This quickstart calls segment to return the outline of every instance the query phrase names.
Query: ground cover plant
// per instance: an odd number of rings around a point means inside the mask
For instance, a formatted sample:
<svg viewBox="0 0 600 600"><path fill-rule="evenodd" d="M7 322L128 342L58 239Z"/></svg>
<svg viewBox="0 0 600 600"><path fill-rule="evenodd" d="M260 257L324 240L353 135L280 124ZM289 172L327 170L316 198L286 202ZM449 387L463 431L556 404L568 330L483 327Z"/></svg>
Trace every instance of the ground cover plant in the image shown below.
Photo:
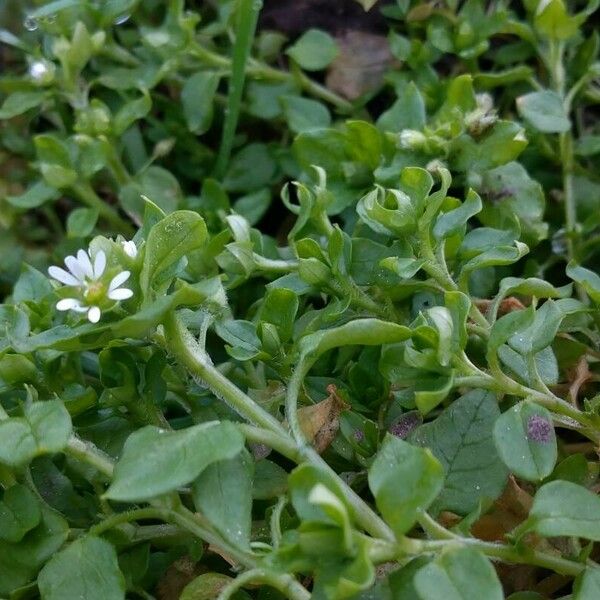
<svg viewBox="0 0 600 600"><path fill-rule="evenodd" d="M597 1L527 0L521 2L317 1L54 0L25 3L9 0L0 5L0 414L0 598L55 600L175 599L534 600L599 598L600 444L600 175L600 73Z"/></svg>

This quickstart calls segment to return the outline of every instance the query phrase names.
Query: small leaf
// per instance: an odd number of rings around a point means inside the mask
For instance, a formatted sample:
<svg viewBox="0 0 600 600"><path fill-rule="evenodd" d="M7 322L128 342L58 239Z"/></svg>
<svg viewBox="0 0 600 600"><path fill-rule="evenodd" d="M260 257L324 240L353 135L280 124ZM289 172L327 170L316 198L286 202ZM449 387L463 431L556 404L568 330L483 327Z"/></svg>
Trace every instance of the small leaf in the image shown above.
<svg viewBox="0 0 600 600"><path fill-rule="evenodd" d="M595 541L600 541L600 496L581 486L567 481L558 480L543 485L536 493L528 521L531 529L535 530L540 535L549 537L568 536L580 537Z"/></svg>
<svg viewBox="0 0 600 600"><path fill-rule="evenodd" d="M119 110L115 115L113 121L113 130L116 136L120 136L137 121L144 118L150 111L152 106L152 101L149 94L146 91L142 96L134 100L127 101Z"/></svg>
<svg viewBox="0 0 600 600"><path fill-rule="evenodd" d="M423 567L416 573L414 583L420 600L471 600L475 598L489 600L503 600L504 596L499 579L490 561L479 552L468 548L462 548L444 553L434 561Z"/></svg>
<svg viewBox="0 0 600 600"><path fill-rule="evenodd" d="M328 127L331 123L331 117L329 111L325 105L317 101L296 96L283 96L280 100L283 107L283 112L290 128L295 133L301 133L312 129Z"/></svg>
<svg viewBox="0 0 600 600"><path fill-rule="evenodd" d="M514 406L499 417L494 427L494 439L498 453L508 468L517 476L530 481L540 481L552 474L557 458L557 444L551 415L548 410L541 406L529 402L523 401Z"/></svg>
<svg viewBox="0 0 600 600"><path fill-rule="evenodd" d="M185 586L178 600L213 600L218 597L221 591L234 581L231 577L218 573L204 573ZM232 600L250 600L250 596L240 589L232 596Z"/></svg>
<svg viewBox="0 0 600 600"><path fill-rule="evenodd" d="M148 236L142 269L140 275L140 285L145 295L147 295L155 279L164 271L170 267L186 254L203 246L207 237L207 230L204 221L200 215L191 211L178 211L167 216L152 227Z"/></svg>
<svg viewBox="0 0 600 600"><path fill-rule="evenodd" d="M147 426L132 433L125 443L122 454L115 467L113 480L105 495L108 499L130 502L146 500L171 491L194 480L211 463L232 458L241 451L244 441L240 432L233 424L226 422L209 422L178 431L165 431L153 426Z"/></svg>
<svg viewBox="0 0 600 600"><path fill-rule="evenodd" d="M192 493L194 504L199 512L223 535L226 540L245 550L251 550L249 545L252 520L252 484L254 464L249 452L244 449L238 455L230 459L215 462L207 466L193 484Z"/></svg>
<svg viewBox="0 0 600 600"><path fill-rule="evenodd" d="M240 320L228 320L223 323L217 322L215 325L215 331L224 341L228 342L227 350L231 356L242 361L249 360L256 357L261 351L261 342L256 332L256 325L250 321Z"/></svg>
<svg viewBox="0 0 600 600"><path fill-rule="evenodd" d="M81 208L74 209L69 215L67 221L67 229L68 237L74 238L87 237L92 233L98 219L99 213L97 209L87 208Z"/></svg>
<svg viewBox="0 0 600 600"><path fill-rule="evenodd" d="M375 497L377 506L384 518L398 536L407 532L414 524L420 511L428 508L436 498L443 487L444 471L442 466L429 450L416 447L398 438L388 435L369 470L368 476L369 486Z"/></svg>
<svg viewBox="0 0 600 600"><path fill-rule="evenodd" d="M71 434L72 426L70 417L62 402L55 400L36 402L24 408L24 417L13 417L0 422L0 461L11 466L21 466L27 463L34 457L42 454L59 452L65 447Z"/></svg>
<svg viewBox="0 0 600 600"><path fill-rule="evenodd" d="M494 445L492 432L496 420L500 414L494 394L480 390L473 390L456 400L433 421L417 428L412 437L414 442L429 448L442 464L446 474L444 487L434 506L440 510L449 510L463 515L476 509L482 499L495 499L500 495L506 483L507 472L499 457Z"/></svg>
<svg viewBox="0 0 600 600"><path fill-rule="evenodd" d="M596 304L600 304L600 276L595 272L580 266L573 262L570 262L567 266L566 272L569 277L582 286L590 297Z"/></svg>
<svg viewBox="0 0 600 600"><path fill-rule="evenodd" d="M569 131L571 127L571 123L560 98L555 92L548 90L537 92L533 92L517 98L517 107L521 116L527 120L529 124L539 131L546 133L560 133Z"/></svg>
<svg viewBox="0 0 600 600"><path fill-rule="evenodd" d="M46 96L46 92L42 91L19 91L11 94L6 98L0 109L0 120L9 119L22 114L33 108L37 107L42 103Z"/></svg>
<svg viewBox="0 0 600 600"><path fill-rule="evenodd" d="M57 554L44 566L38 578L38 583L42 600L64 600L68 598L84 598L88 600L116 600L125 599L125 581L118 564L117 557L114 547L103 539L89 535L75 541Z"/></svg>
<svg viewBox="0 0 600 600"><path fill-rule="evenodd" d="M309 29L290 47L286 50L286 54L292 58L299 66L306 70L313 71L321 70L328 66L337 55L339 51L336 42L330 35L323 31L316 29Z"/></svg>
<svg viewBox="0 0 600 600"><path fill-rule="evenodd" d="M439 240L446 238L458 233L466 224L469 219L477 214L481 211L482 207L481 199L477 193L472 190L469 190L467 197L463 203L457 208L446 213L441 214L436 221L433 230L433 235Z"/></svg>
<svg viewBox="0 0 600 600"><path fill-rule="evenodd" d="M596 567L587 567L584 571L582 575L577 578L575 582L574 589L573 600L595 600L600 597L600 569Z"/></svg>
<svg viewBox="0 0 600 600"><path fill-rule="evenodd" d="M200 71L187 79L183 87L181 94L181 99L183 107L183 113L190 131L196 134L200 135L208 131L212 123L214 110L214 98L220 82L220 74L210 71Z"/></svg>
<svg viewBox="0 0 600 600"><path fill-rule="evenodd" d="M40 523L41 517L41 513L38 501L33 492L23 485L17 484L7 489L0 503L0 540L4 540L15 543L20 541L26 534Z"/></svg>
<svg viewBox="0 0 600 600"><path fill-rule="evenodd" d="M26 190L23 194L16 196L7 196L7 201L12 205L18 208L26 210L39 207L48 202L55 200L60 197L60 192L56 189L48 185L45 182L41 181L34 184Z"/></svg>

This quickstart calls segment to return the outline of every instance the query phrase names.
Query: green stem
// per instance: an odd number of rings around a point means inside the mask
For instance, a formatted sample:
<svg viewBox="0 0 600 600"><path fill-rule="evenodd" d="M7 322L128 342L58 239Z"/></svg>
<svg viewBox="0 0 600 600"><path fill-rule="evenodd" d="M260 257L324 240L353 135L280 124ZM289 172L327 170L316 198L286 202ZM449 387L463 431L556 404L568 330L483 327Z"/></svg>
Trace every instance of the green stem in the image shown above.
<svg viewBox="0 0 600 600"><path fill-rule="evenodd" d="M112 225L120 232L130 237L135 233L133 227L129 223L119 216L118 212L112 207L101 199L94 190L88 183L77 183L72 186L73 192L77 195L80 200L89 207L97 210L100 216Z"/></svg>
<svg viewBox="0 0 600 600"><path fill-rule="evenodd" d="M236 14L237 21L236 36L233 51L232 70L229 82L228 99L221 142L215 168L215 177L220 180L225 173L232 150L235 133L240 112L243 89L246 75L246 66L250 53L255 34L258 17L262 4L262 0L238 0Z"/></svg>
<svg viewBox="0 0 600 600"><path fill-rule="evenodd" d="M64 451L73 457L94 467L101 473L107 477L112 479L114 468L114 462L109 456L90 442L81 439L72 435Z"/></svg>
<svg viewBox="0 0 600 600"><path fill-rule="evenodd" d="M198 344L192 335L172 312L165 318L164 325L166 345L170 352L194 375L206 383L217 396L221 398L239 414L250 422L276 434L286 436L285 430L279 421L259 406L228 379L213 365L209 356Z"/></svg>
<svg viewBox="0 0 600 600"><path fill-rule="evenodd" d="M174 314L169 314L163 324L165 335L165 344L170 353L194 375L198 377L221 399L247 420L276 435L270 440L279 445L279 449L289 452L294 444L280 422L264 410L222 374L212 363L207 353L199 347L193 336ZM292 420L288 422L295 430L301 441L300 447L293 451L297 461L301 458L325 470L337 479L344 492L349 503L353 506L357 521L364 529L373 535L394 540L394 534L372 509L354 492L303 438L296 413L292 412ZM289 395L289 403L297 403L297 397L302 381L303 376L297 367L290 382L296 396ZM282 439L290 440L285 445L281 444ZM248 430L257 435L257 430ZM307 371L311 365L306 365Z"/></svg>
<svg viewBox="0 0 600 600"><path fill-rule="evenodd" d="M325 101L336 107L339 111L348 113L353 110L353 105L324 86L312 80L305 73L292 74L269 66L254 59L248 61L246 72L248 76L261 80L276 82L298 83L306 93ZM192 50L193 54L208 66L219 69L230 70L232 65L231 60L196 43Z"/></svg>
<svg viewBox="0 0 600 600"><path fill-rule="evenodd" d="M278 574L262 568L256 568L248 571L238 576L233 582L223 589L216 600L228 600L232 598L235 592L247 585L252 584L265 584L275 589L284 594L288 598L292 600L310 600L311 594L298 582L291 575L283 574Z"/></svg>
<svg viewBox="0 0 600 600"><path fill-rule="evenodd" d="M289 438L288 436L284 436L269 430L264 429L247 424L237 424L247 440L251 442L265 444L283 456L297 463L301 461L301 455L296 446Z"/></svg>

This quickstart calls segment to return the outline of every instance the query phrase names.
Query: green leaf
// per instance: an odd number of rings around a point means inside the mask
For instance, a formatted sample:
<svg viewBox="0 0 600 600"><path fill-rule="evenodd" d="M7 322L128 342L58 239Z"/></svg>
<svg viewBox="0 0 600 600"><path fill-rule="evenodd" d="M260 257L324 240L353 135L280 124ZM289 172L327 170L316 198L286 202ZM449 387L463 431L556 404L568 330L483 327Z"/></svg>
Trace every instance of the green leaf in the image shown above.
<svg viewBox="0 0 600 600"><path fill-rule="evenodd" d="M193 211L178 211L167 216L152 227L148 236L142 269L140 275L140 286L144 294L147 295L158 276L191 251L201 248L205 244L207 237L207 230L203 218Z"/></svg>
<svg viewBox="0 0 600 600"><path fill-rule="evenodd" d="M26 210L39 207L48 202L55 200L60 197L60 192L56 189L48 185L43 181L41 181L34 184L26 190L23 194L16 196L7 196L7 201L12 205L20 209Z"/></svg>
<svg viewBox="0 0 600 600"><path fill-rule="evenodd" d="M600 499L597 494L579 485L566 481L557 480L544 485L536 492L528 521L529 527L541 535L548 537L569 536L580 537L595 541L600 541Z"/></svg>
<svg viewBox="0 0 600 600"><path fill-rule="evenodd" d="M421 130L424 128L426 120L425 104L422 96L419 90L413 82L410 82L402 91L390 109L381 114L377 121L377 127L386 131L390 131L398 133L404 129Z"/></svg>
<svg viewBox="0 0 600 600"><path fill-rule="evenodd" d="M427 509L437 497L442 489L444 480L444 470L442 466L429 450L414 446L400 439L387 435L368 473L369 486L375 498L377 506L386 521L398 536L407 532L414 524L420 511Z"/></svg>
<svg viewBox="0 0 600 600"><path fill-rule="evenodd" d="M38 526L28 532L19 543L0 542L0 594L7 594L27 584L33 579L41 566L57 552L67 539L69 527L66 521L56 512L41 505L41 521Z"/></svg>
<svg viewBox="0 0 600 600"><path fill-rule="evenodd" d="M209 422L178 431L166 431L153 426L147 426L132 433L125 443L122 454L115 467L113 480L105 495L108 499L130 502L147 500L176 489L193 481L206 467L214 462L232 458L241 451L245 440L233 424L226 422Z"/></svg>
<svg viewBox="0 0 600 600"><path fill-rule="evenodd" d="M506 484L507 472L499 457L495 447L492 435L494 424L500 413L495 395L482 390L473 390L455 401L432 422L423 425L416 429L412 437L413 442L430 449L445 469L445 483L441 493L434 504L435 510L448 510L460 514L466 514L476 509L482 499L496 499L502 492Z"/></svg>
<svg viewBox="0 0 600 600"><path fill-rule="evenodd" d="M573 600L594 600L600 597L600 569L595 567L588 567L584 570L583 574L576 579L574 587Z"/></svg>
<svg viewBox="0 0 600 600"><path fill-rule="evenodd" d="M18 484L7 489L0 503L0 540L5 540L14 543L19 542L26 534L40 523L41 517L41 513L38 501L36 497L30 489L22 485Z"/></svg>
<svg viewBox="0 0 600 600"><path fill-rule="evenodd" d="M214 600L224 588L233 582L232 578L219 573L205 573L197 577L184 588L178 600ZM239 590L231 596L232 600L250 600L250 596L246 592Z"/></svg>
<svg viewBox="0 0 600 600"><path fill-rule="evenodd" d="M134 100L127 101L119 110L115 115L112 123L114 134L120 136L137 121L144 118L150 112L152 105L152 101L150 95L145 91L142 96Z"/></svg>
<svg viewBox="0 0 600 600"><path fill-rule="evenodd" d="M328 127L331 123L331 117L329 111L325 105L320 102L298 96L283 96L280 100L283 107L283 112L290 128L295 133L301 133L312 129Z"/></svg>
<svg viewBox="0 0 600 600"><path fill-rule="evenodd" d="M523 310L513 311L505 315L496 321L493 325L490 332L490 336L488 344L488 353L495 353L499 347L505 343L510 337L518 331L527 327L533 322L534 316L533 308Z"/></svg>
<svg viewBox="0 0 600 600"><path fill-rule="evenodd" d="M469 219L477 214L481 211L482 207L481 199L477 193L470 189L464 202L458 208L442 214L437 219L433 228L433 235L439 240L447 238L460 232L466 224Z"/></svg>
<svg viewBox="0 0 600 600"><path fill-rule="evenodd" d="M266 145L259 143L252 143L245 146L233 156L223 182L223 188L229 192L241 192L246 193L257 190L269 185L276 172L277 166Z"/></svg>
<svg viewBox="0 0 600 600"><path fill-rule="evenodd" d="M22 114L40 105L46 97L46 92L42 91L19 91L11 94L6 98L0 109L0 120L9 119Z"/></svg>
<svg viewBox="0 0 600 600"><path fill-rule="evenodd" d="M27 301L38 302L54 291L48 278L42 273L29 265L25 264L19 278L15 284L13 290L13 300L18 303Z"/></svg>
<svg viewBox="0 0 600 600"><path fill-rule="evenodd" d="M316 29L309 29L290 47L286 50L286 54L292 58L299 66L306 70L315 71L321 70L328 66L337 55L339 51L336 42L330 35L323 31Z"/></svg>
<svg viewBox="0 0 600 600"><path fill-rule="evenodd" d="M582 286L590 297L596 304L600 304L600 276L595 272L580 266L573 262L570 262L567 266L566 273L569 277Z"/></svg>
<svg viewBox="0 0 600 600"><path fill-rule="evenodd" d="M282 343L290 340L292 336L294 323L299 307L299 300L297 294L291 290L280 288L276 288L267 291L260 309L259 316L259 320L275 325Z"/></svg>
<svg viewBox="0 0 600 600"><path fill-rule="evenodd" d="M72 426L70 417L62 402L57 400L50 400L43 402L36 402L25 407L23 417L12 417L0 422L0 461L11 466L21 466L27 463L34 457L42 454L59 452L66 446L71 434Z"/></svg>
<svg viewBox="0 0 600 600"><path fill-rule="evenodd" d="M43 568L38 578L38 584L42 600L64 600L68 598L84 598L88 600L116 600L125 599L125 581L119 567L115 550L111 544L100 538L88 535L75 541L53 557Z"/></svg>
<svg viewBox="0 0 600 600"><path fill-rule="evenodd" d="M570 38L577 34L579 27L579 19L569 16L565 2L562 0L540 0L536 8L534 21L535 27L544 37L557 40L565 40Z"/></svg>
<svg viewBox="0 0 600 600"><path fill-rule="evenodd" d="M467 547L442 553L437 559L420 569L416 574L414 583L420 600L471 600L475 598L490 600L503 600L504 596L499 579L490 561L479 552Z"/></svg>
<svg viewBox="0 0 600 600"><path fill-rule="evenodd" d="M277 464L267 459L263 459L258 461L255 465L255 469L252 492L253 498L261 500L266 499L275 498L285 493L287 489L287 472Z"/></svg>
<svg viewBox="0 0 600 600"><path fill-rule="evenodd" d="M224 538L238 547L250 551L249 545L252 521L252 484L254 465L252 458L244 448L238 455L233 458L212 463L206 467L193 484L192 493L194 504L197 509Z"/></svg>
<svg viewBox="0 0 600 600"><path fill-rule="evenodd" d="M256 332L256 325L250 321L240 320L228 320L223 323L217 322L215 325L215 331L223 340L229 343L227 350L231 356L239 360L245 361L256 357L261 351L261 342Z"/></svg>
<svg viewBox="0 0 600 600"><path fill-rule="evenodd" d="M73 210L69 215L67 221L67 231L68 237L75 238L87 237L92 233L98 219L99 214L98 209L92 208L82 208L84 207Z"/></svg>
<svg viewBox="0 0 600 600"><path fill-rule="evenodd" d="M516 215L522 232L521 239L528 244L536 244L547 237L548 225L544 220L544 216L546 203L543 189L539 182L532 178L521 164L514 162L509 163L483 173L478 189L484 200L483 210L479 213L478 218L483 224L492 227L501 227L505 222L504 228L509 229Z"/></svg>
<svg viewBox="0 0 600 600"><path fill-rule="evenodd" d="M557 444L551 415L547 409L534 403L524 401L515 405L499 417L494 427L494 439L498 453L508 468L517 476L530 481L540 481L552 474L557 458Z"/></svg>
<svg viewBox="0 0 600 600"><path fill-rule="evenodd" d="M517 107L520 115L534 128L544 133L561 133L569 131L571 127L571 123L560 98L557 93L549 90L545 90L538 92L534 92L521 96L517 100Z"/></svg>
<svg viewBox="0 0 600 600"><path fill-rule="evenodd" d="M205 133L210 127L212 123L214 110L214 100L220 81L220 74L210 71L200 71L187 79L184 84L181 94L181 99L183 107L183 113L190 131L199 135Z"/></svg>

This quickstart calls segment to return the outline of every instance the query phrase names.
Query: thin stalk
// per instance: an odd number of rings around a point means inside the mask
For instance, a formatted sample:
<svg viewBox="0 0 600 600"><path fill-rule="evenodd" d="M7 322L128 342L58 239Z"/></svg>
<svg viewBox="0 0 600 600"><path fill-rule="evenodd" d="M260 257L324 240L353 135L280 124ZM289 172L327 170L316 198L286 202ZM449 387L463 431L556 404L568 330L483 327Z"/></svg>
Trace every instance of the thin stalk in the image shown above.
<svg viewBox="0 0 600 600"><path fill-rule="evenodd" d="M219 371L212 363L209 356L197 343L193 336L174 314L169 314L164 321L164 344L171 354L194 375L198 377L220 398L248 421L277 435L270 440L279 444L282 438L290 441L284 445L280 445L281 450L290 450L294 442L278 420L264 410ZM394 534L380 518L335 472L305 440L296 451L299 455L296 460L302 459L328 471L337 479L345 494L348 501L353 507L357 521L364 529L373 535L387 539L394 539ZM293 390L299 391L303 376L297 369L292 377L295 382ZM295 412L289 424L293 423L297 434L301 431ZM289 395L289 402L297 402L297 395L294 401ZM303 436L297 439L304 440Z"/></svg>
<svg viewBox="0 0 600 600"><path fill-rule="evenodd" d="M170 352L194 375L207 384L216 395L221 398L239 414L252 423L276 434L286 435L285 429L277 419L263 409L238 388L213 365L209 356L198 344L192 335L174 314L169 314L163 323L165 332L165 343Z"/></svg>
<svg viewBox="0 0 600 600"><path fill-rule="evenodd" d="M220 180L225 173L233 146L233 142L240 112L243 89L246 75L246 67L255 34L258 17L262 4L262 0L238 0L237 9L237 21L236 36L233 51L232 70L229 85L227 106L221 142L215 168L215 177Z"/></svg>
<svg viewBox="0 0 600 600"><path fill-rule="evenodd" d="M87 183L76 183L71 188L80 200L89 207L97 210L100 216L113 226L120 232L130 237L135 233L133 227L119 215L117 211L99 197L91 186Z"/></svg>
<svg viewBox="0 0 600 600"><path fill-rule="evenodd" d="M65 452L73 457L94 467L101 473L107 477L112 479L114 468L114 463L111 457L106 454L90 442L81 439L73 435L68 442Z"/></svg>
<svg viewBox="0 0 600 600"><path fill-rule="evenodd" d="M297 448L296 444L291 441L288 436L284 436L262 428L247 424L237 424L247 440L251 442L265 444L283 456L297 463L301 461L301 455Z"/></svg>
<svg viewBox="0 0 600 600"><path fill-rule="evenodd" d="M291 575L275 573L266 569L259 568L248 571L240 575L232 582L223 589L216 600L228 600L232 598L235 593L247 585L258 584L265 584L277 590L285 595L291 600L309 600L311 596L309 592L298 582Z"/></svg>
<svg viewBox="0 0 600 600"><path fill-rule="evenodd" d="M296 75L272 67L254 59L250 59L247 64L246 72L248 76L267 81L276 82L297 82L306 93L325 101L336 107L340 112L349 112L353 109L353 105L324 86L312 80L304 72ZM196 43L191 51L197 58L208 66L229 71L232 65L231 60Z"/></svg>

